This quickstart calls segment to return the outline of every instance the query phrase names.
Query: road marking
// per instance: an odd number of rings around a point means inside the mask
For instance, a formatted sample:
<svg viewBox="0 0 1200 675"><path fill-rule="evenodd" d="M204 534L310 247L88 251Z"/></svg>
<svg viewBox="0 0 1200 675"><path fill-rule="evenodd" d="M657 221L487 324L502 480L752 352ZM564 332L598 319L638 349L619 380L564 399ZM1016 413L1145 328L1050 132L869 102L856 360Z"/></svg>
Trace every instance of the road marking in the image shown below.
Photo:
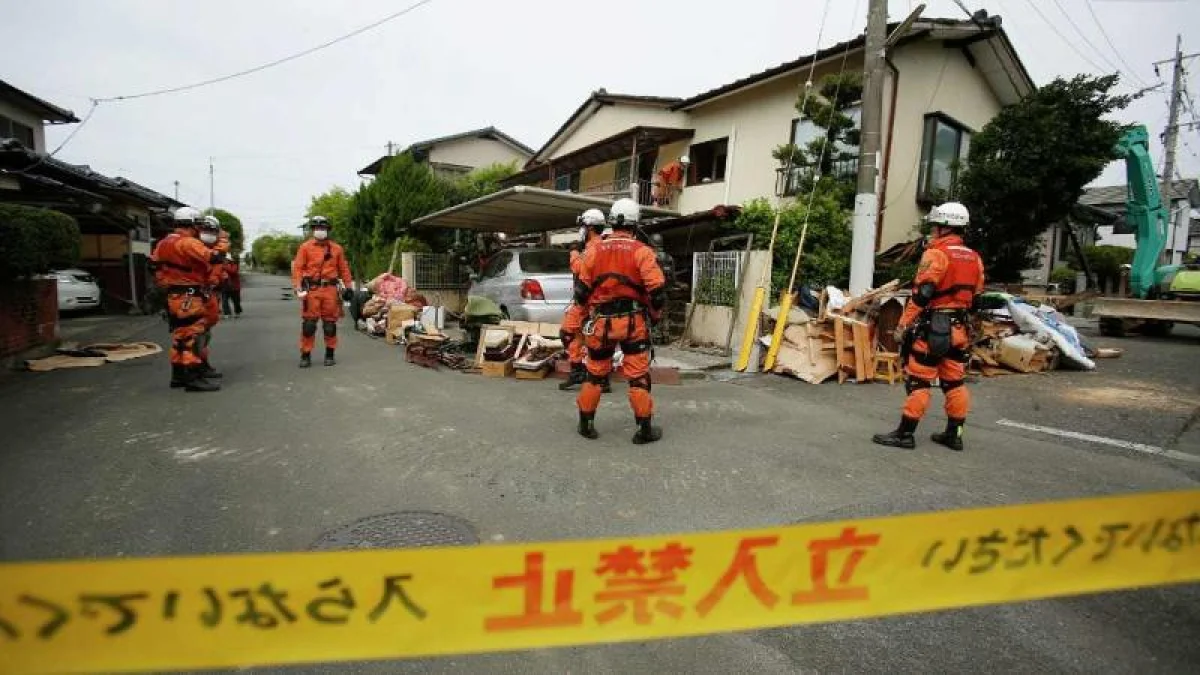
<svg viewBox="0 0 1200 675"><path fill-rule="evenodd" d="M1200 456L1180 452L1160 447L1089 434L1018 422L1006 419L1000 419L997 424L1005 426L1043 433L1122 448L1183 461L1200 462Z"/></svg>

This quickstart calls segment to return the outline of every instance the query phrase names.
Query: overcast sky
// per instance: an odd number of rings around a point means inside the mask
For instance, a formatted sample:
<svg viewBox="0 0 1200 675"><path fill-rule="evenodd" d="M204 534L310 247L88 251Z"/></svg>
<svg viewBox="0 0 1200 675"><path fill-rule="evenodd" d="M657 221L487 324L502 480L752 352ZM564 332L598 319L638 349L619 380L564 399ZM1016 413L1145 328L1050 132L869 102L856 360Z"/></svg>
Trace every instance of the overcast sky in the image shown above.
<svg viewBox="0 0 1200 675"><path fill-rule="evenodd" d="M208 158L214 157L216 205L242 216L249 238L269 230L290 230L300 223L310 196L338 184L353 190L360 182L355 171L382 154L388 141L403 144L492 124L532 147L539 147L594 88L633 94L689 96L814 50L825 0L610 0L600 4L553 0L434 0L409 14L337 45L263 72L187 92L102 105L58 157L112 175L122 175L170 195L177 180L181 200L203 207L209 204ZM6 0L0 24L0 78L84 116L91 98L127 95L204 80L258 65L327 41L412 4L416 0L95 0L61 3ZM1185 53L1200 52L1200 0L973 0L965 5L998 14L1038 85L1059 76L1107 72L1114 64L1151 85L1160 81L1150 63L1172 57L1176 33L1182 33ZM834 0L820 45L827 46L863 31L867 0ZM1135 103L1122 118L1147 124L1156 136L1166 125L1167 86ZM1200 175L1200 128L1181 133L1177 164L1185 177ZM962 18L962 11L950 0L929 0L925 16ZM1200 59L1194 59L1188 77L1189 92L1200 103ZM916 2L890 0L889 19L900 20ZM53 149L74 126L50 128L47 143ZM1117 163L1102 176L1101 183L1123 182L1123 169ZM1117 50L1110 47L1089 10L1089 2ZM1170 67L1159 68L1169 83ZM1142 85L1128 79L1129 91Z"/></svg>

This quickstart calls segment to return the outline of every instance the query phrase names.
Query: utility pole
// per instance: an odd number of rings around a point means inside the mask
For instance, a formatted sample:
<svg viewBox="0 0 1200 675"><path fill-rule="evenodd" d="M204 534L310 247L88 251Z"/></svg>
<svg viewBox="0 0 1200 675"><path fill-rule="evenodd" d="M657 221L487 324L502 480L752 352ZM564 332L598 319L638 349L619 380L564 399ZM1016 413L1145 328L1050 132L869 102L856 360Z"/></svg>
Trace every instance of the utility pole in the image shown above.
<svg viewBox="0 0 1200 675"><path fill-rule="evenodd" d="M210 183L210 211L215 210L215 180L213 159L210 155L209 161Z"/></svg>
<svg viewBox="0 0 1200 675"><path fill-rule="evenodd" d="M178 201L179 195L179 181L175 179L174 184L174 198L177 202Z"/></svg>
<svg viewBox="0 0 1200 675"><path fill-rule="evenodd" d="M852 247L849 292L854 296L870 289L873 282L876 226L879 207L878 201L879 161L883 112L887 15L887 0L869 0L864 57L864 67L861 124L861 149L857 174L857 185L852 225Z"/></svg>
<svg viewBox="0 0 1200 675"><path fill-rule="evenodd" d="M1175 55L1171 60L1173 67L1168 123L1162 138L1164 145L1164 167L1161 192L1164 207L1167 213L1167 240L1168 244L1160 255L1160 262L1170 264L1174 255L1176 231L1174 220L1171 214L1171 204L1169 189L1172 183L1175 169L1179 124L1179 114L1183 104L1184 60L1181 35L1177 34ZM1164 62L1154 63L1156 70L1159 64Z"/></svg>

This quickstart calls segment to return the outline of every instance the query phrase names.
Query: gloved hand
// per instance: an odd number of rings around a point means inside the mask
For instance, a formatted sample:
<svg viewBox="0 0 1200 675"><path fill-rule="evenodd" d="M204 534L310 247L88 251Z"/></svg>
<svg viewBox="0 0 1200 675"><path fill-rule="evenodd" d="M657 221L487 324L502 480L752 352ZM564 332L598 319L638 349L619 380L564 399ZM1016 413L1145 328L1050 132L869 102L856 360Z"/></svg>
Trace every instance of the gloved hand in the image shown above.
<svg viewBox="0 0 1200 675"><path fill-rule="evenodd" d="M353 292L351 288L343 287L341 294L342 301L349 302L353 299Z"/></svg>
<svg viewBox="0 0 1200 675"><path fill-rule="evenodd" d="M307 293L308 292L301 289L297 288L294 290L296 297L301 298L302 298L306 297Z"/></svg>

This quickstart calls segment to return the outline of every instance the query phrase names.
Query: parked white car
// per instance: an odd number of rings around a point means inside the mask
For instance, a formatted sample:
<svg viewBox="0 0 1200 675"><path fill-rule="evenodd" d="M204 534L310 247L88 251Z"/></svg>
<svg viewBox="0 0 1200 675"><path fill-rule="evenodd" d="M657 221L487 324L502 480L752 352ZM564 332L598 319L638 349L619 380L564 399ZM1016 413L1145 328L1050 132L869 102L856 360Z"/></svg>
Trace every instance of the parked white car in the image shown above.
<svg viewBox="0 0 1200 675"><path fill-rule="evenodd" d="M84 270L78 269L53 270L53 272L45 277L57 280L57 298L59 311L73 311L97 308L101 303L101 290L94 276Z"/></svg>
<svg viewBox="0 0 1200 675"><path fill-rule="evenodd" d="M569 251L559 249L514 248L498 251L486 264L481 275L475 276L467 294L485 297L494 301L511 320L561 324L566 309L572 300L573 278L569 263Z"/></svg>

